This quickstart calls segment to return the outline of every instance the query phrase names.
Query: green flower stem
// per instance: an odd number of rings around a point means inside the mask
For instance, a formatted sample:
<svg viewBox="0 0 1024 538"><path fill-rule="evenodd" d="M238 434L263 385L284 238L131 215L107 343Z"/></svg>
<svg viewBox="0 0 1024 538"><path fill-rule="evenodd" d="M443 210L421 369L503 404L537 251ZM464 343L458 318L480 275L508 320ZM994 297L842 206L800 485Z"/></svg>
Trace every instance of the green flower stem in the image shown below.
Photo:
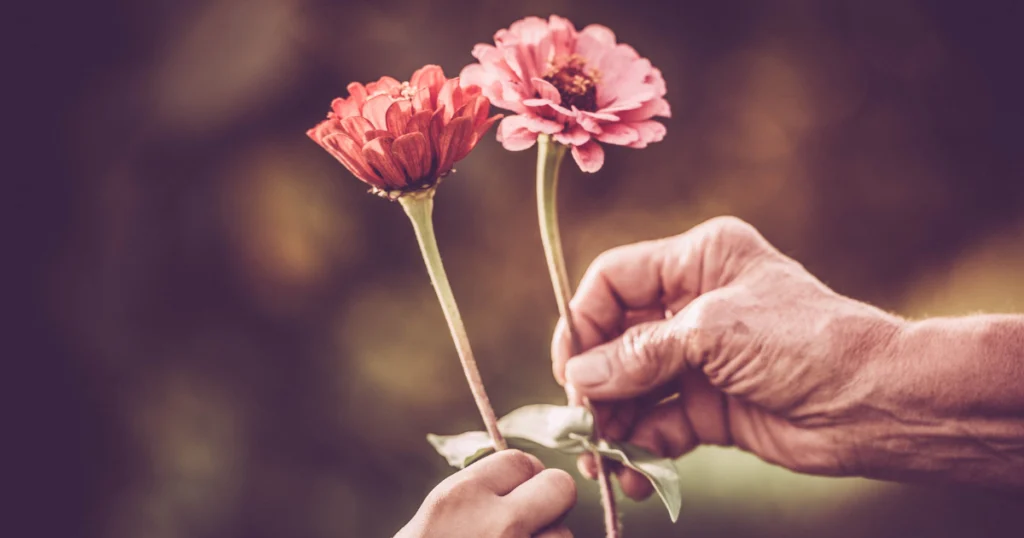
<svg viewBox="0 0 1024 538"><path fill-rule="evenodd" d="M462 365L465 376L478 409L496 450L507 450L507 443L498 429L496 416L488 397L471 349L469 340L441 259L434 232L432 216L434 189L420 193L403 195L399 200L411 222L431 281L441 306Z"/></svg>
<svg viewBox="0 0 1024 538"><path fill-rule="evenodd" d="M567 149L564 145L551 141L548 136L543 134L538 137L537 184L537 203L540 231L546 259L559 313L566 323L571 338L571 350L574 355L580 351L580 343L574 320L570 313L569 303L572 295L562 248L557 215L557 185L560 167ZM620 533L616 505L606 462L596 451L592 451L596 463L607 538L620 538ZM600 439L601 435L595 414L594 433L596 439ZM584 402L589 410L590 402Z"/></svg>

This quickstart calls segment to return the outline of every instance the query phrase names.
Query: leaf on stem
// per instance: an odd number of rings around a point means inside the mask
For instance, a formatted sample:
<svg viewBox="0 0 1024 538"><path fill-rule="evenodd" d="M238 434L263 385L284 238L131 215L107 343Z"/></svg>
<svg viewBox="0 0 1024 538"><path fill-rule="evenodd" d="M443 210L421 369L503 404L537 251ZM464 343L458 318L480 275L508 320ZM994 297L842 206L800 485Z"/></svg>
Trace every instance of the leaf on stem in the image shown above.
<svg viewBox="0 0 1024 538"><path fill-rule="evenodd" d="M659 457L639 447L624 443L616 443L603 440L597 443L592 441L593 418L585 408L538 404L526 406L513 411L498 421L498 428L512 447L524 450L532 450L540 446L566 454L577 455L587 451L595 450L602 455L637 471L649 479L666 507L673 522L677 521L681 508L681 484L678 471L670 459ZM493 448L486 432L473 431L457 435L446 436L430 434L426 437L438 453L445 457L451 466L461 469L491 453Z"/></svg>

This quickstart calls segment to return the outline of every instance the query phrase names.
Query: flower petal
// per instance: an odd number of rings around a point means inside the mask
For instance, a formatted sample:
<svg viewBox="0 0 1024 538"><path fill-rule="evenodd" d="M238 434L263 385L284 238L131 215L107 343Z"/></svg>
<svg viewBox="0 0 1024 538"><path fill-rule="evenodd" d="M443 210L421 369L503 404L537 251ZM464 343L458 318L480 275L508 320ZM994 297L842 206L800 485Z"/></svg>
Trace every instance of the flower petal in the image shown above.
<svg viewBox="0 0 1024 538"><path fill-rule="evenodd" d="M638 132L639 136L638 140L630 144L629 147L638 148L645 148L648 144L662 141L666 135L667 129L662 123L652 120L646 120L627 124Z"/></svg>
<svg viewBox="0 0 1024 538"><path fill-rule="evenodd" d="M350 99L354 99L358 102L364 102L368 96L367 88L362 84L357 82L353 82L347 86L347 90L350 96Z"/></svg>
<svg viewBox="0 0 1024 538"><path fill-rule="evenodd" d="M406 126L406 133L420 132L429 138L430 129L430 125L433 114L432 110L424 110L413 115Z"/></svg>
<svg viewBox="0 0 1024 538"><path fill-rule="evenodd" d="M596 136L597 140L601 142L625 146L640 140L640 135L637 129L631 126L620 123L611 123L603 126L602 133Z"/></svg>
<svg viewBox="0 0 1024 538"><path fill-rule="evenodd" d="M589 133L579 125L575 125L570 129L553 135L554 140L565 145L576 146L582 145L591 139L591 134Z"/></svg>
<svg viewBox="0 0 1024 538"><path fill-rule="evenodd" d="M435 102L441 87L447 80L441 67L436 65L427 65L413 73L410 79L410 85L415 88L428 88L432 106Z"/></svg>
<svg viewBox="0 0 1024 538"><path fill-rule="evenodd" d="M533 78L532 81L534 89L536 90L540 98L549 100L555 103L561 103L562 98L557 88L549 82L541 78Z"/></svg>
<svg viewBox="0 0 1024 538"><path fill-rule="evenodd" d="M503 147L507 150L512 151L519 151L527 149L533 146L536 142L538 134L526 128L520 115L505 117L499 125L497 132L497 140L502 143Z"/></svg>
<svg viewBox="0 0 1024 538"><path fill-rule="evenodd" d="M366 161L378 174L384 181L387 187L393 189L403 189L408 183L404 170L392 155L393 138L389 136L377 138L367 143L362 149L362 154Z"/></svg>
<svg viewBox="0 0 1024 538"><path fill-rule="evenodd" d="M397 136L405 134L407 125L413 114L412 105L411 101L405 100L395 100L389 107L386 112L385 117L387 130Z"/></svg>
<svg viewBox="0 0 1024 538"><path fill-rule="evenodd" d="M341 129L361 147L368 141L367 134L375 129L370 121L360 116L350 116L340 120Z"/></svg>
<svg viewBox="0 0 1024 538"><path fill-rule="evenodd" d="M422 133L416 132L403 135L395 139L391 147L392 155L404 170L409 182L413 183L427 179L436 179L428 177L432 163L432 158L429 141Z"/></svg>
<svg viewBox="0 0 1024 538"><path fill-rule="evenodd" d="M603 165L605 153L601 145L592 140L581 146L573 146L571 151L574 159L583 172L593 173L599 170Z"/></svg>
<svg viewBox="0 0 1024 538"><path fill-rule="evenodd" d="M643 104L637 109L619 112L617 114L623 122L632 122L646 120L656 116L665 117L671 117L671 110L668 102L662 98L656 98Z"/></svg>
<svg viewBox="0 0 1024 538"><path fill-rule="evenodd" d="M320 145L340 162L355 176L366 183L379 188L386 186L385 182L368 164L362 154L361 148L353 139L342 133L333 133L319 141Z"/></svg>
<svg viewBox="0 0 1024 538"><path fill-rule="evenodd" d="M386 115L387 111L393 101L393 99L387 95L379 94L368 99L363 105L361 113L363 117L369 120L375 129L387 130Z"/></svg>
<svg viewBox="0 0 1024 538"><path fill-rule="evenodd" d="M597 42L613 46L616 44L616 37L613 31L606 26L595 24L591 24L580 31L580 35L586 35L593 38Z"/></svg>
<svg viewBox="0 0 1024 538"><path fill-rule="evenodd" d="M444 107L445 113L445 122L450 121L461 104L456 101L461 101L461 89L459 86L459 81L457 78L446 81L442 86L439 92L437 100L437 109Z"/></svg>
<svg viewBox="0 0 1024 538"><path fill-rule="evenodd" d="M440 142L439 165L437 171L439 177L449 173L459 154L463 155L470 151L465 147L472 142L473 130L472 118L460 117L452 120L444 129Z"/></svg>
<svg viewBox="0 0 1024 538"><path fill-rule="evenodd" d="M389 76L383 76L378 81L369 83L366 85L366 89L370 96L381 93L389 93L393 90L399 89L402 85L397 80Z"/></svg>

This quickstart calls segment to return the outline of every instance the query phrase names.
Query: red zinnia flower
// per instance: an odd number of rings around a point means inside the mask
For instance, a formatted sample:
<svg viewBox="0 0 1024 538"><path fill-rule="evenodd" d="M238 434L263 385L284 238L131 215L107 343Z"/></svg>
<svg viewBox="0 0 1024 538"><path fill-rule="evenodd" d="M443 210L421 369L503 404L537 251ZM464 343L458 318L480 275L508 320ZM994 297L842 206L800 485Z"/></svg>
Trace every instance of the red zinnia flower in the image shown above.
<svg viewBox="0 0 1024 538"><path fill-rule="evenodd" d="M479 62L466 67L461 74L464 83L478 85L494 105L517 113L504 119L498 129L498 137L506 149L515 151L529 148L535 143L539 134L551 135L556 142L571 146L573 157L584 172L595 172L603 165L604 151L598 142L641 148L663 139L666 130L664 125L651 119L656 116L670 117L670 106L664 98L666 87L660 71L628 45L616 43L615 33L603 26L591 25L578 32L568 19L552 15L548 21L530 16L494 34L495 46L480 44L472 52Z"/></svg>
<svg viewBox="0 0 1024 538"><path fill-rule="evenodd" d="M307 135L337 159L358 178L371 186L371 192L393 199L405 193L432 189L441 178L450 173L454 164L468 154L487 130L501 115L489 116L489 103L477 86L460 87L460 78L447 79L439 66L429 65L416 71L408 82L399 83L396 79L386 76L367 84L353 83L348 85L349 97L334 99L326 119L308 131Z"/></svg>

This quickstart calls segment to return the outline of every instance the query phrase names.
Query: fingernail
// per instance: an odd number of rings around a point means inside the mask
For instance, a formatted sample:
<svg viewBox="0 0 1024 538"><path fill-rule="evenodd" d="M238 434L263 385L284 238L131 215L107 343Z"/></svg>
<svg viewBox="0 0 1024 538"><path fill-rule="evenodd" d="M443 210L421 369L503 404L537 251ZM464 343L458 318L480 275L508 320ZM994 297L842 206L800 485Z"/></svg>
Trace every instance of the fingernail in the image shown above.
<svg viewBox="0 0 1024 538"><path fill-rule="evenodd" d="M607 358L599 355L590 357L580 357L570 360L566 366L566 375L568 382L574 385L583 387L599 385L606 382L610 377L611 373Z"/></svg>

